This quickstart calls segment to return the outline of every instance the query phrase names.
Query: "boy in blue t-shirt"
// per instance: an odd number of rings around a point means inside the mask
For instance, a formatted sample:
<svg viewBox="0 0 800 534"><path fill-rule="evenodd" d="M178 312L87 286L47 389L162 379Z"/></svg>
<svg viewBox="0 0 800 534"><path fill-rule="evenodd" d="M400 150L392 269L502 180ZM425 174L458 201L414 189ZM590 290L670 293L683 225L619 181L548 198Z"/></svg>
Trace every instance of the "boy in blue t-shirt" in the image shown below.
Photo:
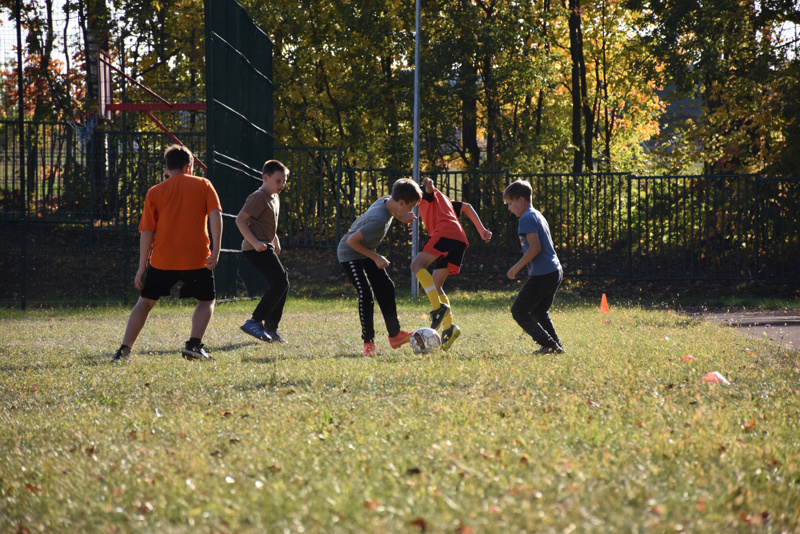
<svg viewBox="0 0 800 534"><path fill-rule="evenodd" d="M541 213L532 207L532 186L526 181L518 180L508 185L503 194L503 201L508 205L508 209L519 218L518 233L524 255L507 272L508 279L513 279L526 265L529 278L520 290L511 308L513 319L542 347L535 353L542 354L562 353L564 350L549 315L549 311L557 291L563 279L563 271L555 251L548 223Z"/></svg>

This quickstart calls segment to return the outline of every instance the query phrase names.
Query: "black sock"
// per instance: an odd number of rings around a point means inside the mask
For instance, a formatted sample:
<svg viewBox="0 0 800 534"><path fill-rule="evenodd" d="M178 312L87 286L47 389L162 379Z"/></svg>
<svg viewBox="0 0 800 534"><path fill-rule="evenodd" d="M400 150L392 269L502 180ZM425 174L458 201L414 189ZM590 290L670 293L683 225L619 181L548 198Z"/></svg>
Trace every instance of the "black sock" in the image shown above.
<svg viewBox="0 0 800 534"><path fill-rule="evenodd" d="M188 344L191 346L197 346L201 344L201 339L192 337L192 338L189 339Z"/></svg>

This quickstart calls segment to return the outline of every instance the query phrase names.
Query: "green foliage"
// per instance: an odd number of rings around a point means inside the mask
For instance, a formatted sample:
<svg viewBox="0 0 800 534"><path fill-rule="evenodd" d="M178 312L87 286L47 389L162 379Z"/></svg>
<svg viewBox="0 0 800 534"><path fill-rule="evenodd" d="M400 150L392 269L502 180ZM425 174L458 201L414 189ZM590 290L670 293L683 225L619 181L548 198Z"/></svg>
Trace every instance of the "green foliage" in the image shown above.
<svg viewBox="0 0 800 534"><path fill-rule="evenodd" d="M479 168L531 172L567 170L571 156L567 13L561 7L526 3L441 0L427 3L422 7L420 140L422 167L428 170L474 170ZM344 2L317 0L304 4L302 17L293 2L245 3L256 21L272 36L275 43L276 115L275 129L278 145L330 145L342 147L348 165L409 169L413 121L414 13L412 4L392 2ZM659 104L639 65L647 62L643 47L631 45L628 36L640 17L617 2L586 5L587 62L591 65L589 97L599 130L593 132L604 152L595 157L611 170L641 159L640 144L654 133Z"/></svg>
<svg viewBox="0 0 800 534"><path fill-rule="evenodd" d="M782 167L772 163L786 160L798 144L787 134L781 118L785 112L787 99L791 108L796 84L785 85L780 82L796 68L797 42L788 41L784 23L797 24L799 12L796 3L779 0L763 2L742 2L719 0L700 4L694 0L665 1L661 0L629 0L628 5L643 12L647 23L642 40L664 65L664 80L675 84L681 96L700 94L702 113L700 120L686 121L685 134L676 147L675 155L680 159L685 151L702 158L706 172L725 173L742 172L757 172L771 165L774 170Z"/></svg>
<svg viewBox="0 0 800 534"><path fill-rule="evenodd" d="M3 317L0 338L4 352L0 377L0 451L0 530L244 531L368 532L425 529L436 532L682 531L703 532L748 531L760 525L776 531L792 530L797 524L797 380L800 370L794 357L769 344L745 338L734 330L674 314L612 304L610 315L597 314L597 304L558 299L552 316L569 352L559 356L532 356L530 343L512 321L508 309L513 292L452 293L450 298L463 333L450 352L415 357L407 347L393 352L381 336L377 358L361 358L356 304L350 297L331 300L291 300L281 330L290 345L268 346L249 340L238 329L254 303L220 304L205 340L217 362L203 366L184 361L176 353L188 328L190 306L158 305L127 364L113 365L109 359L123 331L128 310L44 311ZM402 299L399 316L405 327L422 326L425 305ZM707 371L720 371L732 386L703 384ZM694 362L680 361L691 352Z"/></svg>

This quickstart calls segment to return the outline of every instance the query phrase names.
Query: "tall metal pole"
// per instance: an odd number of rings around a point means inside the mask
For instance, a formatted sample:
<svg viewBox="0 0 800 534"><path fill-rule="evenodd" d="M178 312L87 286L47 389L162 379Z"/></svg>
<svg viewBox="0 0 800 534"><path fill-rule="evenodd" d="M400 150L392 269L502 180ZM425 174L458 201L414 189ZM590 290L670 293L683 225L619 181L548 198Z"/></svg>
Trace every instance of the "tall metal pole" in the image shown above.
<svg viewBox="0 0 800 534"><path fill-rule="evenodd" d="M420 71L421 67L420 50L421 27L420 20L420 0L416 0L415 33L415 62L413 135L413 178L416 183L420 184L419 165L419 153L420 93L419 89L420 81ZM414 220L412 224L412 258L417 255L419 242L419 225L418 220ZM411 278L411 292L412 298L417 298L418 294L418 285L416 277L412 271Z"/></svg>
<svg viewBox="0 0 800 534"><path fill-rule="evenodd" d="M21 0L16 0L15 7L17 38L17 55L18 67L17 71L18 81L18 110L19 152L20 200L21 204L20 209L22 230L21 235L22 293L21 304L22 310L26 309L27 290L26 257L27 221L26 223L27 202L25 156L24 108L24 82L23 78L24 70L22 49L21 10Z"/></svg>

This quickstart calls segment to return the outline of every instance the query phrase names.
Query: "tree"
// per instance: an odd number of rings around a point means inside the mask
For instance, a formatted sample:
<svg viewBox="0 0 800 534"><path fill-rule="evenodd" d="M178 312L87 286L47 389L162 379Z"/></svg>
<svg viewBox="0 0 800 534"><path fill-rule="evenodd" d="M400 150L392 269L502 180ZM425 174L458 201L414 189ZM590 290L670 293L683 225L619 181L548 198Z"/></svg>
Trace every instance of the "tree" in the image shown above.
<svg viewBox="0 0 800 534"><path fill-rule="evenodd" d="M703 110L701 120L685 126L684 150L698 151L707 173L757 172L791 148L776 121L785 96L778 91L792 90L779 82L791 68L793 53L785 44L781 29L786 22L800 23L797 4L789 0L746 1L714 0L701 4L694 0L630 0L629 5L644 12L648 30L642 35L643 42L665 65L665 80L675 84L677 93L681 95L699 94Z"/></svg>

